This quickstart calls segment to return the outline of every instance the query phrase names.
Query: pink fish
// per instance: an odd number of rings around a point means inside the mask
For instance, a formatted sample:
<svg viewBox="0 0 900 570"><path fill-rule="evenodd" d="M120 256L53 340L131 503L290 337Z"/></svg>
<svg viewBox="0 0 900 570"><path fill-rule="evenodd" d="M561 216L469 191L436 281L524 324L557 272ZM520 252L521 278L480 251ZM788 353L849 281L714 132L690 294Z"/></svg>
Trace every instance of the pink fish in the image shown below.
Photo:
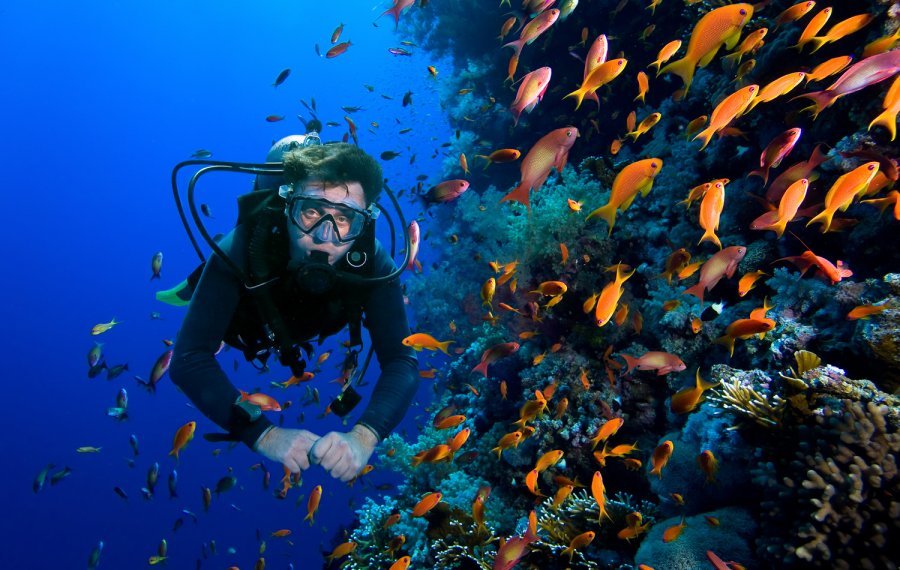
<svg viewBox="0 0 900 570"><path fill-rule="evenodd" d="M543 67L529 73L522 78L516 97L510 109L515 118L515 125L516 125L523 111L530 113L543 98L547 90L552 72L551 67Z"/></svg>
<svg viewBox="0 0 900 570"><path fill-rule="evenodd" d="M608 51L608 41L606 35L600 35L595 39L590 48L585 61L583 83L597 67L606 62ZM593 100L599 108L600 103L596 92L591 92L585 95L585 99Z"/></svg>
<svg viewBox="0 0 900 570"><path fill-rule="evenodd" d="M746 246L732 246L723 249L715 254L702 265L698 283L684 291L683 294L690 294L696 296L702 303L705 291L709 291L725 276L731 278L736 270L738 265L747 253Z"/></svg>
<svg viewBox="0 0 900 570"><path fill-rule="evenodd" d="M409 262L406 269L410 270L413 268L419 248L420 230L417 221L413 220L409 223L408 231L410 243L410 251Z"/></svg>
<svg viewBox="0 0 900 570"><path fill-rule="evenodd" d="M823 110L832 105L838 98L861 90L872 85L891 78L900 72L900 50L891 51L871 56L853 65L843 73L837 81L825 90L804 94L794 98L810 98L814 104L811 108L815 117Z"/></svg>
<svg viewBox="0 0 900 570"><path fill-rule="evenodd" d="M530 547L529 545L539 539L537 535L533 533L530 525L523 536L516 536L509 539L499 548L495 557L492 570L510 570L516 566L522 557L529 553Z"/></svg>
<svg viewBox="0 0 900 570"><path fill-rule="evenodd" d="M817 175L812 177L813 170L823 163L829 160L829 156L821 151L821 145L817 145L814 150L809 160L795 164L778 176L769 187L766 193L766 200L773 204L778 203L782 197L787 188L797 181L804 178L809 179L811 182L817 179Z"/></svg>
<svg viewBox="0 0 900 570"><path fill-rule="evenodd" d="M487 367L497 360L510 355L518 351L521 346L515 342L506 342L497 344L485 350L482 355L480 363L471 370L482 373L487 379L488 375Z"/></svg>
<svg viewBox="0 0 900 570"><path fill-rule="evenodd" d="M521 163L521 179L519 185L513 190L503 197L500 201L513 200L520 202L530 209L529 195L531 190L539 191L554 167L560 173L566 165L569 152L579 134L578 128L570 126L554 130L543 137L531 148Z"/></svg>
<svg viewBox="0 0 900 570"><path fill-rule="evenodd" d="M685 363L677 356L666 352L650 351L637 358L631 356L624 353L620 355L625 359L628 368L626 372L631 372L635 367L639 370L656 370L658 375L664 375L673 372L683 371L686 367Z"/></svg>
<svg viewBox="0 0 900 570"><path fill-rule="evenodd" d="M799 139L802 133L801 128L793 128L783 133L772 140L760 156L760 169L750 172L748 176L753 175L762 177L764 181L764 185L768 183L769 172L771 168L777 168L785 157L792 151Z"/></svg>
<svg viewBox="0 0 900 570"><path fill-rule="evenodd" d="M512 47L515 51L514 57L518 58L524 45L529 45L535 41L539 36L553 25L559 17L560 13L559 9L552 9L542 13L525 25L521 32L518 40L506 44L502 47Z"/></svg>
<svg viewBox="0 0 900 570"><path fill-rule="evenodd" d="M151 371L149 381L145 382L136 376L137 381L150 392L155 393L157 384L169 369L173 355L173 349L169 349L160 356L155 363Z"/></svg>
<svg viewBox="0 0 900 570"><path fill-rule="evenodd" d="M839 259L835 265L825 258L814 254L811 250L807 249L804 253L799 256L791 256L779 259L774 262L783 261L787 261L792 263L800 269L802 275L811 268L815 267L820 273L834 284L840 282L843 278L853 276L852 271Z"/></svg>
<svg viewBox="0 0 900 570"><path fill-rule="evenodd" d="M461 179L444 181L430 188L422 197L427 204L448 202L457 198L469 188L469 182Z"/></svg>
<svg viewBox="0 0 900 570"><path fill-rule="evenodd" d="M380 15L390 14L394 17L395 21L395 29L399 22L399 18L402 12L412 6L415 2L415 0L394 0L393 6Z"/></svg>

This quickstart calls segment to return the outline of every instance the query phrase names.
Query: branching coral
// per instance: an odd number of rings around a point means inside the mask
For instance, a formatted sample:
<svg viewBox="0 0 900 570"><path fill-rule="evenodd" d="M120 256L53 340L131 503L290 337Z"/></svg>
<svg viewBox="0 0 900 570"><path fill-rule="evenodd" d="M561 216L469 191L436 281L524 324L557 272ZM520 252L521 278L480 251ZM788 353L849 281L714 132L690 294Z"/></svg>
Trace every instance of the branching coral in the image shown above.
<svg viewBox="0 0 900 570"><path fill-rule="evenodd" d="M732 411L746 419L750 419L760 425L767 427L779 427L786 401L776 394L767 397L750 386L743 385L739 379L735 378L730 381L726 381L722 383L719 390L709 395L708 400L718 405L724 409Z"/></svg>

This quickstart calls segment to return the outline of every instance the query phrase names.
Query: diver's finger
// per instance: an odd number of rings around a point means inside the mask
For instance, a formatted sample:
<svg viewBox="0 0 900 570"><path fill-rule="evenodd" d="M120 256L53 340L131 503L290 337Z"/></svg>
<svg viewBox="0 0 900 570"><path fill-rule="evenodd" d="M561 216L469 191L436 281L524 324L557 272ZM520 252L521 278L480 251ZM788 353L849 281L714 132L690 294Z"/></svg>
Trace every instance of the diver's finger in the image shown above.
<svg viewBox="0 0 900 570"><path fill-rule="evenodd" d="M306 453L300 451L292 453L292 457L302 470L307 470L310 466L310 461Z"/></svg>
<svg viewBox="0 0 900 570"><path fill-rule="evenodd" d="M317 440L311 448L309 454L311 463L322 464L322 460L324 459L334 443L331 437L326 436Z"/></svg>
<svg viewBox="0 0 900 570"><path fill-rule="evenodd" d="M292 473L299 473L302 468L295 459L291 456L286 456L283 462L284 467L288 469Z"/></svg>

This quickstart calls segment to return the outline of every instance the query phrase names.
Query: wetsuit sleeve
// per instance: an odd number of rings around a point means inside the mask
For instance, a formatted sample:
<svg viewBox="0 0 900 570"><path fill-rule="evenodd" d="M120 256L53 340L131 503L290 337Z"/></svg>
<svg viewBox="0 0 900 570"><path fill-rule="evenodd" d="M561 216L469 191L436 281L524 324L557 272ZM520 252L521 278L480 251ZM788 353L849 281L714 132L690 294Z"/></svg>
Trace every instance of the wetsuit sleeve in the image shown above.
<svg viewBox="0 0 900 570"><path fill-rule="evenodd" d="M404 418L418 388L418 363L415 351L401 342L410 332L399 277L373 289L363 306L365 320L381 370L381 374L373 390L371 400L357 423L370 428L376 433L380 441L387 437ZM376 252L377 275L384 275L394 270L396 265L379 243Z"/></svg>
<svg viewBox="0 0 900 570"><path fill-rule="evenodd" d="M225 262L214 253L209 259L192 296L191 302L174 346L173 357L169 372L172 380L205 416L253 449L254 444L262 432L273 423L263 416L252 422L233 406L240 395L221 368L215 356L238 304L243 286Z"/></svg>

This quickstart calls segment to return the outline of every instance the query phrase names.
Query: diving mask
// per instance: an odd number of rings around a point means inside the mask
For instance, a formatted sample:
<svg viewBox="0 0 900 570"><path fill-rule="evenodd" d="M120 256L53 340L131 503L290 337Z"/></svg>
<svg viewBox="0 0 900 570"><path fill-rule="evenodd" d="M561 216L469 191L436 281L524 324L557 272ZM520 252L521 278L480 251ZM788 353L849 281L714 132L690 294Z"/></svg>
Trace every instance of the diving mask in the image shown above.
<svg viewBox="0 0 900 570"><path fill-rule="evenodd" d="M293 224L304 234L311 235L319 241L337 244L352 242L362 234L368 223L378 217L378 209L371 206L364 210L355 205L339 202L333 202L322 197L295 193L292 185L282 185L278 193L287 200L286 213Z"/></svg>

